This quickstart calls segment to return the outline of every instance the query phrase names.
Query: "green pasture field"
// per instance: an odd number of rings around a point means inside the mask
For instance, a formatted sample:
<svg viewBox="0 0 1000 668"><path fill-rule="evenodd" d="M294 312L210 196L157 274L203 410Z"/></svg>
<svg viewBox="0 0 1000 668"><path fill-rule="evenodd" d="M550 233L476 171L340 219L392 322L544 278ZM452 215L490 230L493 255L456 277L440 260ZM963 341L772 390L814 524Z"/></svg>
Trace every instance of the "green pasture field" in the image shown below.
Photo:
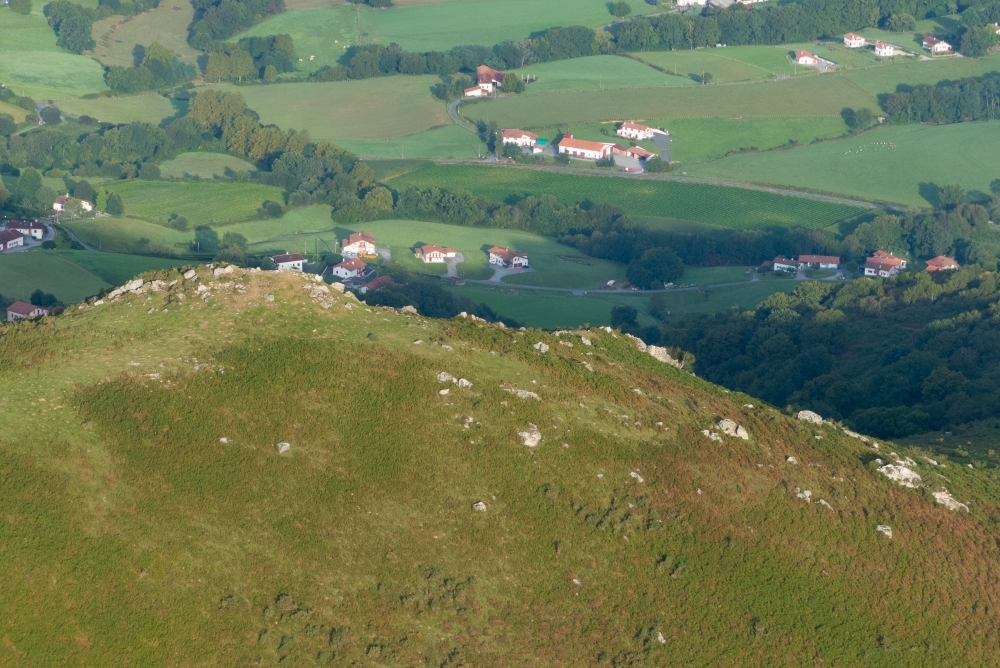
<svg viewBox="0 0 1000 668"><path fill-rule="evenodd" d="M337 139L336 144L362 157L405 159L414 158L437 159L476 159L489 154L486 145L480 141L476 135L457 125L451 124L406 136L380 140L375 139L363 140Z"/></svg>
<svg viewBox="0 0 1000 668"><path fill-rule="evenodd" d="M433 162L427 160L417 159L372 159L364 161L371 168L377 180L382 180L414 170L426 167L433 166Z"/></svg>
<svg viewBox="0 0 1000 668"><path fill-rule="evenodd" d="M841 39L809 43L784 45L789 56L796 50L806 50L821 58L834 62L837 66L834 71L875 67L893 64L896 59L881 59L876 57L872 48L865 47L852 49L846 47Z"/></svg>
<svg viewBox="0 0 1000 668"><path fill-rule="evenodd" d="M719 267L685 267L683 275L675 283L679 285L708 285L747 282L751 281L751 277L747 272L752 270L752 267L730 266L721 266Z"/></svg>
<svg viewBox="0 0 1000 668"><path fill-rule="evenodd" d="M182 266L187 263L183 261L169 259L165 258L115 253L77 250L56 250L46 252L71 261L94 274L111 285L121 285L143 272L160 269L164 269Z"/></svg>
<svg viewBox="0 0 1000 668"><path fill-rule="evenodd" d="M632 90L625 95L618 91L572 91L522 97L491 99L464 105L460 109L467 118L496 121L501 127L519 127L526 129L569 126L612 120L634 119L788 117L821 116L829 117L838 116L844 107L878 106L876 100L852 83L837 77L811 76L741 85L719 85L640 89Z"/></svg>
<svg viewBox="0 0 1000 668"><path fill-rule="evenodd" d="M13 117L18 124L24 121L28 112L23 108L3 102L0 102L0 114L7 114Z"/></svg>
<svg viewBox="0 0 1000 668"><path fill-rule="evenodd" d="M22 300L26 302L37 288L44 292L54 294L59 301L68 304L73 304L97 293L103 289L110 288L111 284L100 276L61 254L38 250L0 254L0 294Z"/></svg>
<svg viewBox="0 0 1000 668"><path fill-rule="evenodd" d="M231 88L244 96L249 107L259 114L263 124L276 124L284 129L308 130L313 140L377 140L411 135L450 123L445 104L431 96L429 88L439 81L438 77L429 76L395 76L356 81L297 83Z"/></svg>
<svg viewBox="0 0 1000 668"><path fill-rule="evenodd" d="M256 171L256 167L249 162L227 154L199 152L183 153L172 159L161 163L160 168L161 176L165 178L182 178L190 176L196 176L203 179L215 179L229 176L241 170L251 173Z"/></svg>
<svg viewBox="0 0 1000 668"><path fill-rule="evenodd" d="M103 185L100 189L105 192L117 192L122 196L125 207L126 215L158 223L166 223L172 213L187 217L192 227L240 220L255 216L262 203L267 200L282 201L282 190L277 187L253 183L213 182L209 181L151 181L133 180ZM99 209L104 199L99 197Z"/></svg>
<svg viewBox="0 0 1000 668"><path fill-rule="evenodd" d="M493 45L508 40L526 39L533 33L556 26L583 25L594 27L611 23L614 19L604 0L466 0L462 2L443 2L394 7L387 10L374 10L364 5L340 5L289 11L270 17L233 39L254 35L290 34L294 40L300 71L309 72L322 66L335 64L347 46L374 43L384 44L395 43L410 51L445 51L455 46L467 44ZM628 0L635 15L660 11L641 0Z"/></svg>
<svg viewBox="0 0 1000 668"><path fill-rule="evenodd" d="M468 298L477 303L484 303L499 314L521 321L526 327L548 329L560 329L581 327L588 324L594 327L610 325L611 307L618 305L632 306L638 310L640 324L645 326L656 322L647 314L649 297L634 295L609 294L596 291L580 296L565 292L519 289L515 286L487 286L467 284L446 288L451 292Z"/></svg>
<svg viewBox="0 0 1000 668"><path fill-rule="evenodd" d="M855 207L763 192L673 181L607 176L579 175L531 169L456 165L438 165L412 171L388 180L388 184L399 190L409 186L450 188L466 190L499 202L511 196L551 194L567 205L583 201L604 202L623 208L626 212L640 216L659 216L736 229L759 229L772 226L822 228L859 214L862 210Z"/></svg>
<svg viewBox="0 0 1000 668"><path fill-rule="evenodd" d="M0 49L0 80L20 95L27 95L36 99L54 99L100 92L108 90L103 79L103 71L98 63L84 56L59 51L21 51Z"/></svg>
<svg viewBox="0 0 1000 668"><path fill-rule="evenodd" d="M527 84L524 95L565 90L613 89L652 86L660 87L686 85L695 85L694 81L665 74L635 60L621 56L601 55L541 63L510 71L523 76L537 78L534 82Z"/></svg>
<svg viewBox="0 0 1000 668"><path fill-rule="evenodd" d="M118 65L129 67L134 64L133 48L137 45L147 47L154 42L158 42L176 55L183 63L195 65L201 52L191 47L187 42L188 28L194 16L193 6L186 0L162 0L157 8L133 17L126 17L115 15L94 24L92 34L97 44L91 55L105 66Z"/></svg>
<svg viewBox="0 0 1000 668"><path fill-rule="evenodd" d="M915 85L920 84L935 84L943 80L953 80L980 75L1000 69L1000 53L994 53L980 59L962 58L937 59L930 61L920 61L908 58L890 67L881 67L844 73L836 76L845 78L874 95L895 92L899 84ZM873 101L868 105L873 109L878 109L877 103Z"/></svg>
<svg viewBox="0 0 1000 668"><path fill-rule="evenodd" d="M861 135L798 148L788 151L737 155L711 162L684 166L690 175L734 181L788 185L913 206L925 207L936 203L936 187L958 183L968 191L990 192L990 182L998 176L998 171L988 167L996 164L995 148L1000 140L1000 123L991 121L934 126L918 125L888 126Z"/></svg>
<svg viewBox="0 0 1000 668"><path fill-rule="evenodd" d="M104 122L114 123L145 122L158 126L163 119L175 116L177 112L169 99L155 93L144 93L139 95L108 98L84 99L69 97L59 99L56 103L59 108L66 113L77 116L86 115Z"/></svg>
<svg viewBox="0 0 1000 668"><path fill-rule="evenodd" d="M705 72L711 72L715 84L773 78L778 75L792 75L795 70L787 54L787 49L767 46L751 46L704 49L681 51L656 51L636 53L635 56L645 61L676 73L677 76L692 83ZM803 75L814 71L798 68L798 74Z"/></svg>

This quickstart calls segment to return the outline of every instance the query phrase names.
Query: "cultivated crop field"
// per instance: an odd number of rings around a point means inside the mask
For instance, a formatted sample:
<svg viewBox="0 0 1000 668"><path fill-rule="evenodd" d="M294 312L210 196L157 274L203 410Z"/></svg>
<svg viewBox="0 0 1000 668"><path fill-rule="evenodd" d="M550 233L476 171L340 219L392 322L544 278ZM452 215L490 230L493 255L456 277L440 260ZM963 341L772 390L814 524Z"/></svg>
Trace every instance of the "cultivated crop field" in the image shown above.
<svg viewBox="0 0 1000 668"><path fill-rule="evenodd" d="M162 0L156 8L133 17L115 15L94 24L93 35L97 45L91 55L106 66L117 65L129 67L134 64L133 49L137 44L148 47L153 41L158 42L175 54L184 63L194 65L201 52L191 47L187 42L188 28L194 16L193 6L186 0Z"/></svg>
<svg viewBox="0 0 1000 668"><path fill-rule="evenodd" d="M470 119L494 120L502 127L520 127L525 129L591 123L615 119L738 117L770 117L837 116L844 107L878 106L875 98L865 93L852 83L838 78L811 76L743 85L697 86L630 90L626 96L617 91L575 91L491 100L463 105L460 111Z"/></svg>
<svg viewBox="0 0 1000 668"><path fill-rule="evenodd" d="M114 123L145 122L158 126L163 119L174 116L177 110L167 98L152 92L134 95L110 98L83 99L70 97L59 98L56 103L60 109L66 113L78 116L86 115L104 122Z"/></svg>
<svg viewBox="0 0 1000 668"><path fill-rule="evenodd" d="M1000 122L977 122L935 126L919 125L888 126L856 136L786 151L738 155L702 164L684 165L690 175L744 182L783 184L920 207L936 204L936 187L959 183L967 190L979 190L986 197L999 171L987 167L996 164L995 147L1000 140Z"/></svg>
<svg viewBox="0 0 1000 668"><path fill-rule="evenodd" d="M333 65L343 53L345 46L374 43L384 44L395 43L410 51L446 51L455 46L470 44L492 45L507 40L518 40L555 26L580 25L594 27L611 23L614 19L603 0L466 0L461 2L441 2L410 5L374 10L364 5L342 5L289 11L270 17L234 39L249 35L290 34L294 40L297 56L304 59L298 68L302 71L312 71L323 65ZM641 0L628 0L635 14L656 12L657 8Z"/></svg>
<svg viewBox="0 0 1000 668"><path fill-rule="evenodd" d="M376 140L410 135L450 123L444 103L432 97L428 89L439 81L438 76L396 76L355 81L281 84L274 86L241 87L236 90L244 96L249 107L259 114L262 124L273 123L284 129L308 130L313 140Z"/></svg>
<svg viewBox="0 0 1000 668"><path fill-rule="evenodd" d="M196 152L183 153L172 159L164 162L160 166L161 176L165 178L185 178L191 176L207 179L214 179L232 175L241 170L250 173L256 171L256 167L248 162L227 154Z"/></svg>
<svg viewBox="0 0 1000 668"><path fill-rule="evenodd" d="M172 213L187 217L192 226L213 224L240 220L255 216L262 203L267 200L282 201L282 190L276 187L252 183L173 181L148 181L134 180L102 185L103 192L117 192L122 196L127 215L157 223L166 223Z"/></svg>
<svg viewBox="0 0 1000 668"><path fill-rule="evenodd" d="M771 226L823 228L863 211L855 207L757 191L670 181L609 176L589 176L516 168L441 165L414 170L391 179L387 183L398 190L409 186L463 189L499 202L513 196L551 194L567 205L583 201L604 202L620 207L629 213L642 216L660 216L736 229L759 229Z"/></svg>
<svg viewBox="0 0 1000 668"><path fill-rule="evenodd" d="M6 297L27 301L34 290L40 289L44 292L54 294L56 298L65 303L75 303L95 294L101 290L111 287L110 283L104 280L100 276L61 254L33 250L22 252L0 254L0 294Z"/></svg>

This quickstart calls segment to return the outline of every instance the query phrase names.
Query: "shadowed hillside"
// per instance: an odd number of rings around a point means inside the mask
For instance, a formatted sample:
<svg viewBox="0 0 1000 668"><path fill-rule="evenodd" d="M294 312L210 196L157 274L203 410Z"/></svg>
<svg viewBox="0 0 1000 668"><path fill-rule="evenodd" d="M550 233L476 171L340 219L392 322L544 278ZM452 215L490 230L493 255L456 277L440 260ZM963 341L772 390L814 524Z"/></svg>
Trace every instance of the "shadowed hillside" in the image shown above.
<svg viewBox="0 0 1000 668"><path fill-rule="evenodd" d="M42 321L0 325L0 573L3 577L4 662L38 665L299 665L366 666L965 665L990 664L998 639L998 496L995 475L862 438L831 424L800 420L662 363L617 331L521 332L469 318L440 321L366 305L299 274L235 270L215 276L204 266L187 280L173 270L148 275L133 291Z"/></svg>

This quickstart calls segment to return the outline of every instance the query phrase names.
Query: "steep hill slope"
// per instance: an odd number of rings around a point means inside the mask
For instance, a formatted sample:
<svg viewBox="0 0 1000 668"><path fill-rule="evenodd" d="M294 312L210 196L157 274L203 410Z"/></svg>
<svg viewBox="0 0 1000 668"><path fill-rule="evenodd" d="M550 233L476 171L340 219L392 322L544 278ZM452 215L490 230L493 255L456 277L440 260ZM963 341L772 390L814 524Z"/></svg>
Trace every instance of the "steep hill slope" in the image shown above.
<svg viewBox="0 0 1000 668"><path fill-rule="evenodd" d="M598 330L569 333L517 332L465 318L442 322L367 306L298 274L236 271L216 276L203 267L189 280L174 272L145 276L165 281L44 321L0 326L0 575L4 578L2 662L36 665L161 665L510 666L821 665L985 665L1000 640L996 474L898 455L828 424L812 424L704 382L643 352L627 336ZM904 488L877 471L879 457L922 477ZM968 507L951 510L932 496L944 487ZM723 433L721 419L731 419L747 430L748 439Z"/></svg>

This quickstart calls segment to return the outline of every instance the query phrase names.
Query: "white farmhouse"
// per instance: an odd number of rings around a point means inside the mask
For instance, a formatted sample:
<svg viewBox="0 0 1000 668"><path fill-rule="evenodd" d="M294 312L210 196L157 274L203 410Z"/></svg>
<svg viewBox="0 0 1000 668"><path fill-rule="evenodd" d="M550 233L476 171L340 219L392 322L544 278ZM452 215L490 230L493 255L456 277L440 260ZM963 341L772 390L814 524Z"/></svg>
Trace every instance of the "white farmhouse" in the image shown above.
<svg viewBox="0 0 1000 668"><path fill-rule="evenodd" d="M780 257L776 257L773 261L773 271L797 271L799 264L797 261Z"/></svg>
<svg viewBox="0 0 1000 668"><path fill-rule="evenodd" d="M877 41L875 45L875 55L881 57L890 57L894 56L894 46L885 42Z"/></svg>
<svg viewBox="0 0 1000 668"><path fill-rule="evenodd" d="M508 249L495 246L489 249L489 260L490 264L497 265L504 268L525 268L529 266L527 253L516 253Z"/></svg>
<svg viewBox="0 0 1000 668"><path fill-rule="evenodd" d="M295 253L287 254L272 256L271 258L279 270L290 270L303 271L303 265L306 263L304 258L301 254Z"/></svg>
<svg viewBox="0 0 1000 668"><path fill-rule="evenodd" d="M31 222L25 221L9 221L5 224L7 230L15 231L22 235L31 237L37 240L42 240L45 233L45 228L43 223L36 221Z"/></svg>
<svg viewBox="0 0 1000 668"><path fill-rule="evenodd" d="M353 258L334 265L331 269L332 274L342 279L354 278L367 270L367 265L361 260L357 258Z"/></svg>
<svg viewBox="0 0 1000 668"><path fill-rule="evenodd" d="M862 36L852 33L846 33L843 38L845 46L848 48L860 48L866 46L866 39Z"/></svg>
<svg viewBox="0 0 1000 668"><path fill-rule="evenodd" d="M363 231L359 231L351 234L348 238L342 240L341 254L347 258L357 258L363 256L374 257L376 252L375 239L374 235Z"/></svg>
<svg viewBox="0 0 1000 668"><path fill-rule="evenodd" d="M922 47L929 50L933 53L946 53L951 52L953 47L948 43L942 40L936 38L932 35L928 33L923 35L922 42Z"/></svg>
<svg viewBox="0 0 1000 668"><path fill-rule="evenodd" d="M532 147L538 139L538 135L518 129L503 129L502 132L503 145L511 144L526 148Z"/></svg>
<svg viewBox="0 0 1000 668"><path fill-rule="evenodd" d="M798 258L798 264L821 269L838 269L840 262L840 258L836 256L806 255L800 255Z"/></svg>
<svg viewBox="0 0 1000 668"><path fill-rule="evenodd" d="M638 141L651 139L657 134L669 135L669 133L659 129L631 122L625 122L617 129L616 133L618 136Z"/></svg>
<svg viewBox="0 0 1000 668"><path fill-rule="evenodd" d="M23 237L20 232L13 230L0 231L0 252L8 250L19 246L23 246Z"/></svg>
<svg viewBox="0 0 1000 668"><path fill-rule="evenodd" d="M448 247L444 247L434 244L427 244L421 247L416 248L414 252L416 257L426 263L440 263L444 262L446 258L455 258L457 253L456 249Z"/></svg>
<svg viewBox="0 0 1000 668"><path fill-rule="evenodd" d="M571 134L567 134L560 141L558 145L558 152L561 154L567 154L573 157L592 160L599 160L606 157L611 154L614 144L610 143L596 142L574 139Z"/></svg>
<svg viewBox="0 0 1000 668"><path fill-rule="evenodd" d="M808 51L795 51L795 60L797 64L804 65L819 65L819 59Z"/></svg>

